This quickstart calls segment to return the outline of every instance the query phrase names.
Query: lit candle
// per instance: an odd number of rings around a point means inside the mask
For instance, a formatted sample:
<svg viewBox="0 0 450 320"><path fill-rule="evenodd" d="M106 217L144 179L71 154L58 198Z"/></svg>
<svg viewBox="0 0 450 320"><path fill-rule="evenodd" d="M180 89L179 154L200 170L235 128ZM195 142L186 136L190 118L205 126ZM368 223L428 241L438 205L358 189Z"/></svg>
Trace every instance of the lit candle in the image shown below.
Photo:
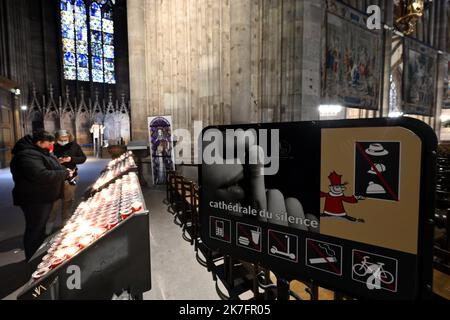
<svg viewBox="0 0 450 320"><path fill-rule="evenodd" d="M50 268L46 268L44 269L39 269L35 272L34 272L32 276L33 280L38 280L43 277L48 273L50 272Z"/></svg>
<svg viewBox="0 0 450 320"><path fill-rule="evenodd" d="M67 247L65 250L66 256L70 258L74 256L79 250L79 248L78 247L73 245L74 246Z"/></svg>
<svg viewBox="0 0 450 320"><path fill-rule="evenodd" d="M131 207L133 212L137 212L141 210L143 205L142 202L138 201L137 201L135 202L131 205Z"/></svg>
<svg viewBox="0 0 450 320"><path fill-rule="evenodd" d="M65 261L64 258L56 258L52 260L52 268L55 268L62 264Z"/></svg>
<svg viewBox="0 0 450 320"><path fill-rule="evenodd" d="M81 238L80 237L79 243L82 247L86 247L91 244L94 240L94 237L91 235L87 235L85 236Z"/></svg>

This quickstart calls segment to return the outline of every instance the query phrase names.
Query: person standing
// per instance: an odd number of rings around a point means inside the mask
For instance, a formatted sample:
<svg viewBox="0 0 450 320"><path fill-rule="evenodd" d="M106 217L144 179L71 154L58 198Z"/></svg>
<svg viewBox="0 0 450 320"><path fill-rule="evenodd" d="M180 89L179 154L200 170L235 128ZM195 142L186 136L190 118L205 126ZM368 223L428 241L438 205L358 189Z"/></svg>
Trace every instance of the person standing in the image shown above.
<svg viewBox="0 0 450 320"><path fill-rule="evenodd" d="M62 201L62 219L63 225L70 219L72 211L73 204L75 201L75 197L78 179L78 170L77 166L86 162L87 158L80 146L80 145L75 142L72 135L66 130L59 130L56 134L56 142L53 153L58 160L60 164L74 172L72 179L65 181ZM52 232L58 214L59 204L59 198L53 206L46 229L46 233L49 234Z"/></svg>
<svg viewBox="0 0 450 320"><path fill-rule="evenodd" d="M59 164L58 160L49 153L54 144L55 137L51 134L43 130L39 130L32 135L28 135L18 141L12 150L13 158L11 162L10 168L15 185L12 193L14 205L20 207L24 214L26 225L24 237L24 246L26 258L28 262L41 245L45 239L45 228L54 202L62 196L64 180L72 178L73 172Z"/></svg>

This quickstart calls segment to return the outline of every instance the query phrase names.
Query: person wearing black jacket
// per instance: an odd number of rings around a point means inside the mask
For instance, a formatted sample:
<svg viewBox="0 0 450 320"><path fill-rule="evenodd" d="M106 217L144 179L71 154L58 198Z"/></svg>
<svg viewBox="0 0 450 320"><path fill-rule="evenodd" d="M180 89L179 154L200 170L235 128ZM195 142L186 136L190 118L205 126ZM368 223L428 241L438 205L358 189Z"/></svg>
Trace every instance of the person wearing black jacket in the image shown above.
<svg viewBox="0 0 450 320"><path fill-rule="evenodd" d="M62 218L63 226L70 219L72 212L72 207L75 200L75 196L78 178L77 170L78 171L77 166L86 162L87 158L80 146L80 145L75 142L72 135L66 130L59 130L56 134L56 142L53 152L56 158L58 158L60 164L69 169L75 171L72 180L65 181L62 202ZM54 204L47 224L46 233L50 234L53 230L58 213L59 205L59 199Z"/></svg>
<svg viewBox="0 0 450 320"><path fill-rule="evenodd" d="M55 140L54 136L45 131L41 130L34 133L33 136L28 135L18 141L12 151L13 157L10 168L15 185L12 192L14 205L21 208L25 216L26 225L24 239L25 256L28 262L38 249L45 239L45 228L54 202L62 196L64 181L74 175L72 171L60 165L58 161L50 152L53 146Z"/></svg>

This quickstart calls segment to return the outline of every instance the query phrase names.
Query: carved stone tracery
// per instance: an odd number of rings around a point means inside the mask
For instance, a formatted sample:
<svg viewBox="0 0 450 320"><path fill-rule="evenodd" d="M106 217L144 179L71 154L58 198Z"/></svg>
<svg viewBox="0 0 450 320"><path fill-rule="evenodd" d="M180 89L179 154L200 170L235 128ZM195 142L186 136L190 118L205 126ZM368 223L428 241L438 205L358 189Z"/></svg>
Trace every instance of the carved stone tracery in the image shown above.
<svg viewBox="0 0 450 320"><path fill-rule="evenodd" d="M126 95L124 92L119 99L114 97L111 91L108 94L108 102L100 101L98 89L94 94L94 100L86 99L85 90L81 87L79 97L72 97L68 85L66 87L63 95L56 98L54 92L54 87L50 85L47 93L40 98L35 86L33 84L29 107L25 115L25 129L27 133L31 133L35 130L43 128L51 133L59 129L65 129L70 131L81 145L90 145L92 141L90 130L91 126L95 123L103 124L106 128L105 133L108 132L107 137L109 144L117 144L121 142L127 143L130 139L130 105L126 101Z"/></svg>

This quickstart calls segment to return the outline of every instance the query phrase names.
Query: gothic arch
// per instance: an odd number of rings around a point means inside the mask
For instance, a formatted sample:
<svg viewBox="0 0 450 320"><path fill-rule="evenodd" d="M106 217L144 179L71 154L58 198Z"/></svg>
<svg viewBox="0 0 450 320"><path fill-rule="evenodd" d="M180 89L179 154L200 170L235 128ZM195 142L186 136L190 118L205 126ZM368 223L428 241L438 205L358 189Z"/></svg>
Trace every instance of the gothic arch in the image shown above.
<svg viewBox="0 0 450 320"><path fill-rule="evenodd" d="M67 130L71 133L76 137L76 116L75 111L72 104L70 100L70 98L69 89L67 85L66 89L64 101L61 112L61 128Z"/></svg>

